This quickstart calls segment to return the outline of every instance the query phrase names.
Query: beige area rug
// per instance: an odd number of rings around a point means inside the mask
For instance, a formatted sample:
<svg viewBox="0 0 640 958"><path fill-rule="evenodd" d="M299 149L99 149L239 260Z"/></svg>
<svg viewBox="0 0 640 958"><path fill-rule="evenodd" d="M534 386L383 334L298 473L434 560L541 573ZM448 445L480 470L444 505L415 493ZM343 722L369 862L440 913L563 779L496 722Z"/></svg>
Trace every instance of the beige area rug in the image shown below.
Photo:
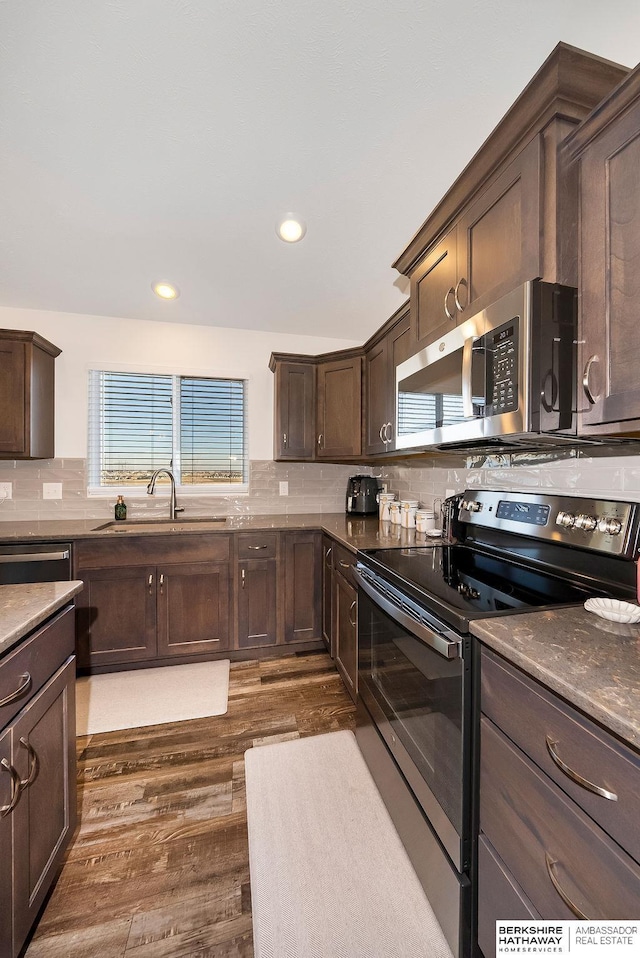
<svg viewBox="0 0 640 958"><path fill-rule="evenodd" d="M82 735L175 722L223 714L227 712L230 660L219 661L117 672L78 678L76 686L76 715L77 735Z"/></svg>
<svg viewBox="0 0 640 958"><path fill-rule="evenodd" d="M451 952L351 732L344 731L253 748L245 752L248 829L255 958L452 958Z"/></svg>

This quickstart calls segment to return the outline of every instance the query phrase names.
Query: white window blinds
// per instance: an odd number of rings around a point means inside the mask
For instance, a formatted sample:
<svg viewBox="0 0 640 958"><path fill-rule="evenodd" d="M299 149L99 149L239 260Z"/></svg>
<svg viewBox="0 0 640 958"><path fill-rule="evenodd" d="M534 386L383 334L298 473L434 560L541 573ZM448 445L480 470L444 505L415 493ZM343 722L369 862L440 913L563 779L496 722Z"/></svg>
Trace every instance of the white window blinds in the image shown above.
<svg viewBox="0 0 640 958"><path fill-rule="evenodd" d="M90 486L99 487L146 485L153 471L159 468L171 468L179 485L237 485L246 483L247 463L245 429L245 381L198 377L127 373L94 370L90 372L89 394L89 460Z"/></svg>

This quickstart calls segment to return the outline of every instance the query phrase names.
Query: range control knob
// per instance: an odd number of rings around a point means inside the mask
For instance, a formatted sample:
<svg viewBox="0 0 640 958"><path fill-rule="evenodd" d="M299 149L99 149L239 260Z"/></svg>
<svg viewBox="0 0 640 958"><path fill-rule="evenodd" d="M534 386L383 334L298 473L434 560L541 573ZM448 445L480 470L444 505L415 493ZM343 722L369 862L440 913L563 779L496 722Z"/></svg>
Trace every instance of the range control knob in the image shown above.
<svg viewBox="0 0 640 958"><path fill-rule="evenodd" d="M480 512L482 508L482 504L476 501L470 500L467 505L468 510L472 513L476 513Z"/></svg>
<svg viewBox="0 0 640 958"><path fill-rule="evenodd" d="M566 512L559 512L556 520L556 524L568 529L573 527L576 522L576 518L573 514Z"/></svg>
<svg viewBox="0 0 640 958"><path fill-rule="evenodd" d="M597 525L597 520L595 517L586 515L578 515L575 520L575 527L587 531L593 531Z"/></svg>
<svg viewBox="0 0 640 958"><path fill-rule="evenodd" d="M622 524L618 519L603 517L598 520L597 527L599 532L611 535L619 535L622 529Z"/></svg>

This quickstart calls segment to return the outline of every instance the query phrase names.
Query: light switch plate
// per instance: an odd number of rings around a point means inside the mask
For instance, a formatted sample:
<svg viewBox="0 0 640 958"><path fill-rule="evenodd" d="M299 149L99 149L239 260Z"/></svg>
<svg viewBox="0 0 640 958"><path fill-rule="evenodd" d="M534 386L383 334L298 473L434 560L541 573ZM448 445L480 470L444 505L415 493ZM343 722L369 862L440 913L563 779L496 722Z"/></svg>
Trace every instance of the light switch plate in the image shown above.
<svg viewBox="0 0 640 958"><path fill-rule="evenodd" d="M12 482L0 482L0 500L5 499L12 499Z"/></svg>
<svg viewBox="0 0 640 958"><path fill-rule="evenodd" d="M62 499L62 483L43 483L43 499L55 499L57 500Z"/></svg>
<svg viewBox="0 0 640 958"><path fill-rule="evenodd" d="M288 481L279 481L279 496L288 496L289 492L288 487Z"/></svg>

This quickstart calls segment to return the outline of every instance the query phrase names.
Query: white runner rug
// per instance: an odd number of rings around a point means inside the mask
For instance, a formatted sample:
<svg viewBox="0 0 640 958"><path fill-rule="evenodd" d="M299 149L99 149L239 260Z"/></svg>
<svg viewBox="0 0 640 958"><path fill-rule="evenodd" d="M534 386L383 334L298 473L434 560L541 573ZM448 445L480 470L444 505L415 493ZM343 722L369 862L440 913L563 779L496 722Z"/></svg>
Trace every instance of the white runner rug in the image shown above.
<svg viewBox="0 0 640 958"><path fill-rule="evenodd" d="M255 958L452 958L452 954L351 732L343 731L249 749L245 754L249 850Z"/></svg>
<svg viewBox="0 0 640 958"><path fill-rule="evenodd" d="M76 714L77 736L187 720L223 714L227 711L230 660L226 660L110 673L78 678L76 686Z"/></svg>

